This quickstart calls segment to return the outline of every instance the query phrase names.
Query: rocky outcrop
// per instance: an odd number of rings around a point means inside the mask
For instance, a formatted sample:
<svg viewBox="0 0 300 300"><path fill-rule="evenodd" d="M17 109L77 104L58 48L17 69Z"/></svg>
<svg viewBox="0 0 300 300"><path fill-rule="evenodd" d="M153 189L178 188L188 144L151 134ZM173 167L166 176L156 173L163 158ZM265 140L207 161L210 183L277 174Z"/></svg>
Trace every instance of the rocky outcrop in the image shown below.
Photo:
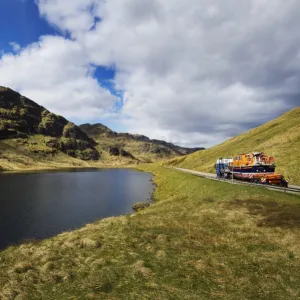
<svg viewBox="0 0 300 300"><path fill-rule="evenodd" d="M121 149L117 147L109 147L109 151L110 155L115 156L120 156L128 158L135 159L133 155L127 151L126 151L123 149Z"/></svg>
<svg viewBox="0 0 300 300"><path fill-rule="evenodd" d="M170 158L170 157L186 155L200 150L206 149L202 147L196 148L191 148L181 147L161 140L151 139L143 135L124 133L118 133L113 131L107 127L102 124L99 123L95 124L84 124L79 126L88 136L97 140L101 144L105 144L108 139L112 145L109 149L109 153L114 156L122 155L119 150L125 148L130 150L130 153L127 151L131 156L133 154L134 156L146 154L152 154L158 158ZM132 144L136 143L137 141L140 145L132 151ZM123 153L123 156L126 156L126 153Z"/></svg>
<svg viewBox="0 0 300 300"><path fill-rule="evenodd" d="M25 139L33 135L41 135L52 138L45 141L46 146L53 150L52 154L56 152L55 150L63 152L71 156L86 160L97 160L101 154L94 148L97 143L77 126L64 118L48 111L48 110L31 100L8 88L0 87L0 140L16 138L20 138Z"/></svg>
<svg viewBox="0 0 300 300"><path fill-rule="evenodd" d="M113 156L119 156L120 154L120 149L116 147L109 147L109 154Z"/></svg>
<svg viewBox="0 0 300 300"><path fill-rule="evenodd" d="M96 138L100 136L107 137L116 137L119 135L104 125L100 123L94 124L92 125L88 123L87 123L79 126L82 131L86 133L89 137L94 138Z"/></svg>
<svg viewBox="0 0 300 300"><path fill-rule="evenodd" d="M137 212L145 209L151 206L151 204L146 202L139 202L135 203L132 207L133 210L137 211Z"/></svg>

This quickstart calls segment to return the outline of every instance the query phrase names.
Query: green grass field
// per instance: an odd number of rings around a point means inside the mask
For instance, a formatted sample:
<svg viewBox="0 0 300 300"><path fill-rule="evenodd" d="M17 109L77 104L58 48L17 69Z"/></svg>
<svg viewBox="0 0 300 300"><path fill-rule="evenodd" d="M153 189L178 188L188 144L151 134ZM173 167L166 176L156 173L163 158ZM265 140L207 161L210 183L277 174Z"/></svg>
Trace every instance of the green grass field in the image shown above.
<svg viewBox="0 0 300 300"><path fill-rule="evenodd" d="M257 187L238 186L209 180L148 164L140 169L154 173L156 187L154 195L155 202L151 207L132 215L105 219L72 232L68 232L47 240L8 248L0 253L0 299L55 299L59 300L74 299L200 299L300 299L300 200L299 196L270 191Z"/></svg>
<svg viewBox="0 0 300 300"><path fill-rule="evenodd" d="M300 107L298 107L274 120L231 139L221 144L205 150L191 154L181 158L177 158L166 163L167 165L171 165L207 172L214 172L214 164L217 158L224 157L231 157L240 153L247 153L253 151L264 151L270 156L274 156L276 161L277 167L276 171L290 178L290 183L300 185L300 111Z"/></svg>
<svg viewBox="0 0 300 300"><path fill-rule="evenodd" d="M56 151L46 145L44 142L52 138L40 135L35 135L25 139L14 139L0 140L0 171L28 171L54 169L74 168L123 167L129 165L136 164L136 161L122 157L114 157L109 155L101 150L101 147L97 147L102 154L100 160L96 161L86 161L72 157L60 151Z"/></svg>
<svg viewBox="0 0 300 300"><path fill-rule="evenodd" d="M0 169L12 171L29 170L50 169L61 168L84 167L90 166L89 162L86 162L76 158L67 155L61 152L56 153L52 156L52 149L46 146L44 141L50 138L38 135L34 135L27 139L9 139L0 141Z"/></svg>

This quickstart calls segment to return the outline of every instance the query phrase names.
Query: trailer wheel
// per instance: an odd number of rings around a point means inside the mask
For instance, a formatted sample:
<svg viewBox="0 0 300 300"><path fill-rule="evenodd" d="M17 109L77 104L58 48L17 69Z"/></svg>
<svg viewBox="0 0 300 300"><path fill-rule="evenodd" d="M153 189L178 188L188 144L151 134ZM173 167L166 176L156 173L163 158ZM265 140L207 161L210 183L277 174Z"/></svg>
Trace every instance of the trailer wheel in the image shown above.
<svg viewBox="0 0 300 300"><path fill-rule="evenodd" d="M288 184L285 180L281 180L281 186L287 188L288 188Z"/></svg>

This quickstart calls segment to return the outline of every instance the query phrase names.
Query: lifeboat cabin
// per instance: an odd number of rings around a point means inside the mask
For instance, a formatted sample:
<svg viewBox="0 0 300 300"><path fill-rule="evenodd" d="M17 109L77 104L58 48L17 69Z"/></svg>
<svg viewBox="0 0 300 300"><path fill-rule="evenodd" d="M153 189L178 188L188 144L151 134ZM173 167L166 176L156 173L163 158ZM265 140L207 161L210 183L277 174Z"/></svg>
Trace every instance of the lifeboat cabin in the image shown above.
<svg viewBox="0 0 300 300"><path fill-rule="evenodd" d="M268 157L265 153L261 152L251 152L253 153L245 154L240 154L237 156L233 157L233 160L231 164L232 170L234 173L238 173L238 175L245 175L261 173L263 174L270 173L274 173L275 171L275 161L273 157Z"/></svg>
<svg viewBox="0 0 300 300"><path fill-rule="evenodd" d="M279 174L275 173L275 161L274 157L268 156L263 152L253 152L246 154L240 154L234 157L232 162L229 167L230 171L231 171L234 178L242 180L249 180L255 182L270 184L275 184L286 185L287 183L283 176Z"/></svg>

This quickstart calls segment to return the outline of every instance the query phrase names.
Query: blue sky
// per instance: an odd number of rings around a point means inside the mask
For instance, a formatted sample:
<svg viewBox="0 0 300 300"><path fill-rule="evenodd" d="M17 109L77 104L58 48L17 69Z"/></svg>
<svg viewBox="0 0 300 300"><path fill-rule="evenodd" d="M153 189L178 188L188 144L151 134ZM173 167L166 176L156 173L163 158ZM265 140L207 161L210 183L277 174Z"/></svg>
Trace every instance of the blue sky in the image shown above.
<svg viewBox="0 0 300 300"><path fill-rule="evenodd" d="M115 130L141 134L186 146L200 146L209 147L266 122L295 107L300 105L300 23L299 19L300 1L264 0L238 0L218 1L196 0L82 0L0 0L0 85L8 86L49 109L77 123L101 122Z"/></svg>
<svg viewBox="0 0 300 300"><path fill-rule="evenodd" d="M41 35L54 35L59 34L54 28L50 27L47 22L43 20L39 17L39 13L37 5L35 4L33 0L1 0L0 19L1 36L0 37L0 48L6 52L8 52L12 50L9 44L11 42L16 42L24 47L32 43L37 41Z"/></svg>
<svg viewBox="0 0 300 300"><path fill-rule="evenodd" d="M38 8L34 0L1 0L0 19L0 48L4 53L13 52L10 42L16 42L23 48L39 40L40 36L47 35L64 36L61 31L50 25L45 19L40 16ZM115 77L115 72L112 67L108 68L102 66L96 67L95 76L101 85L110 90L116 95L120 96L120 93L116 91L110 81Z"/></svg>
<svg viewBox="0 0 300 300"><path fill-rule="evenodd" d="M16 43L24 48L33 43L38 42L41 36L49 35L54 36L60 36L68 39L69 37L62 33L62 31L48 23L45 19L40 16L38 7L34 0L1 0L0 19L0 57L5 54L14 53L11 43ZM94 65L94 76L101 86L120 99L115 105L115 110L118 111L122 108L122 92L115 90L113 82L115 75L115 70L111 67L98 66ZM115 130L122 131L124 128L115 122L108 120L104 120L107 126L111 126ZM101 115L97 118L93 118L87 121L92 122L103 122ZM76 123L83 121L75 117L69 118Z"/></svg>

